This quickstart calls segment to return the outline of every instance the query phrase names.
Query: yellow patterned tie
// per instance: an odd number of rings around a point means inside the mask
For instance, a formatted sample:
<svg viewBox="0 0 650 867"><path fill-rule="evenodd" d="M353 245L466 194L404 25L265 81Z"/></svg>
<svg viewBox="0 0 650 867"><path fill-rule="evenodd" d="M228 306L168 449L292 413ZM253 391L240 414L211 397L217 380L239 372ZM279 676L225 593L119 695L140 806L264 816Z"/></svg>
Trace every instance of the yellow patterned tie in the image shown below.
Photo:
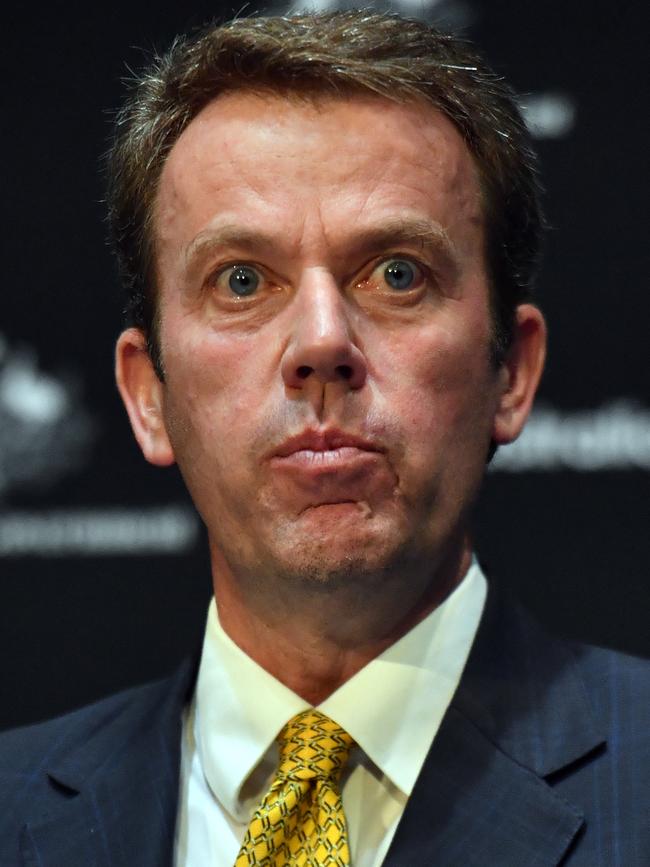
<svg viewBox="0 0 650 867"><path fill-rule="evenodd" d="M341 727L320 712L312 709L297 715L285 726L278 738L280 757L278 773L269 791L254 815L245 836L235 867L347 867L350 862L346 824L338 781L348 759L353 740Z"/></svg>

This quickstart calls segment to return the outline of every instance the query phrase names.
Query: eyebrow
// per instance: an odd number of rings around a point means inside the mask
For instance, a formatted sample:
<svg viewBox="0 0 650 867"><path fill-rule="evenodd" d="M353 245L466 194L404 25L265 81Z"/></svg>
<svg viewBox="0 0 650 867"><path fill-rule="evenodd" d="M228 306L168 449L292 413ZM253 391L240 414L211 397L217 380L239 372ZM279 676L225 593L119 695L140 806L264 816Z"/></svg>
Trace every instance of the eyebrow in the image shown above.
<svg viewBox="0 0 650 867"><path fill-rule="evenodd" d="M459 257L455 245L444 228L437 222L425 219L406 217L391 219L376 226L370 226L356 230L350 238L350 246L358 254L374 252L406 244L413 245L436 252L442 257L444 263L455 270L460 266ZM278 237L237 224L226 224L219 227L204 229L187 246L184 257L186 269L191 269L207 255L225 247L236 247L250 249L277 249L279 242Z"/></svg>
<svg viewBox="0 0 650 867"><path fill-rule="evenodd" d="M262 233L234 224L227 224L216 228L208 228L200 232L188 245L185 251L184 258L185 269L190 269L205 256L224 247L234 246L250 248L269 247L274 246L273 240Z"/></svg>
<svg viewBox="0 0 650 867"><path fill-rule="evenodd" d="M459 264L459 256L455 245L442 225L432 220L412 218L402 218L392 219L377 226L363 229L356 236L354 246L364 251L380 250L405 244L417 246L438 252L452 264Z"/></svg>

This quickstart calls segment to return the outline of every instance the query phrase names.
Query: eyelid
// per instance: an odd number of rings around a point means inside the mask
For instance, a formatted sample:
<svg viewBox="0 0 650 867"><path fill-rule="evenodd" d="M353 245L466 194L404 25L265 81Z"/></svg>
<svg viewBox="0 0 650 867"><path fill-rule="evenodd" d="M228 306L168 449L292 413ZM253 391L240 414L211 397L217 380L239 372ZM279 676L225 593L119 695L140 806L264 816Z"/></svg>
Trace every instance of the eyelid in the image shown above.
<svg viewBox="0 0 650 867"><path fill-rule="evenodd" d="M396 251L375 260L364 269L365 275L356 281L357 285L367 282L378 269L385 266L393 261L406 261L418 269L423 280L429 280L435 278L435 271L431 266L422 261L419 257L412 253Z"/></svg>
<svg viewBox="0 0 650 867"><path fill-rule="evenodd" d="M208 277L208 281L217 279L222 276L225 272L239 268L248 268L257 272L261 276L265 277L264 270L257 264L243 260L234 260L211 269Z"/></svg>
<svg viewBox="0 0 650 867"><path fill-rule="evenodd" d="M251 262L241 259L237 259L228 262L211 269L208 274L205 280L205 285L211 288L216 288L218 282L226 273L239 267L252 269L260 277L260 286L262 287L269 283L269 278L265 269L256 263Z"/></svg>

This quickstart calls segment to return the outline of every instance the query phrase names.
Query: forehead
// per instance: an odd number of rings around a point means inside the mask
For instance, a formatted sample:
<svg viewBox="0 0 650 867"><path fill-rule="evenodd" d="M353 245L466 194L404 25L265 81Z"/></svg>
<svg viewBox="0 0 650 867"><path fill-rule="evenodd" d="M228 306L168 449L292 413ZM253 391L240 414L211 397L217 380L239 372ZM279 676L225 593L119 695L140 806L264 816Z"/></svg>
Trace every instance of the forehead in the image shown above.
<svg viewBox="0 0 650 867"><path fill-rule="evenodd" d="M282 226L284 231L305 234L306 226L318 225L334 234L352 221L362 223L407 212L410 217L435 217L449 233L461 226L481 223L482 206L479 179L474 160L456 127L439 111L427 104L414 102L402 104L374 95L303 98L238 91L220 96L205 107L178 138L162 170L155 206L154 223L158 241L184 238L186 244L211 221L233 215Z"/></svg>

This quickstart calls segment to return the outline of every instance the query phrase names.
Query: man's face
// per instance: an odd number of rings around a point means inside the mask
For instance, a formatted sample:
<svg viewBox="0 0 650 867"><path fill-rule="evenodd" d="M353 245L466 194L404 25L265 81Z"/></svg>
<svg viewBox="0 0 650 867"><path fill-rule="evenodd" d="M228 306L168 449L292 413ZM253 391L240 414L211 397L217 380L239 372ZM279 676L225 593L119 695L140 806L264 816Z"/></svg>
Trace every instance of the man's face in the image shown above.
<svg viewBox="0 0 650 867"><path fill-rule="evenodd" d="M477 169L458 131L443 115L428 107L398 105L372 96L308 102L238 92L215 99L187 128L170 153L161 176L154 218L164 384L159 384L162 427L150 459L160 464L176 459L209 532L213 549L234 573L300 575L320 580L362 572L375 573L413 561L435 565L458 529L479 485L504 388L504 374L489 361L491 336L482 211Z"/></svg>

